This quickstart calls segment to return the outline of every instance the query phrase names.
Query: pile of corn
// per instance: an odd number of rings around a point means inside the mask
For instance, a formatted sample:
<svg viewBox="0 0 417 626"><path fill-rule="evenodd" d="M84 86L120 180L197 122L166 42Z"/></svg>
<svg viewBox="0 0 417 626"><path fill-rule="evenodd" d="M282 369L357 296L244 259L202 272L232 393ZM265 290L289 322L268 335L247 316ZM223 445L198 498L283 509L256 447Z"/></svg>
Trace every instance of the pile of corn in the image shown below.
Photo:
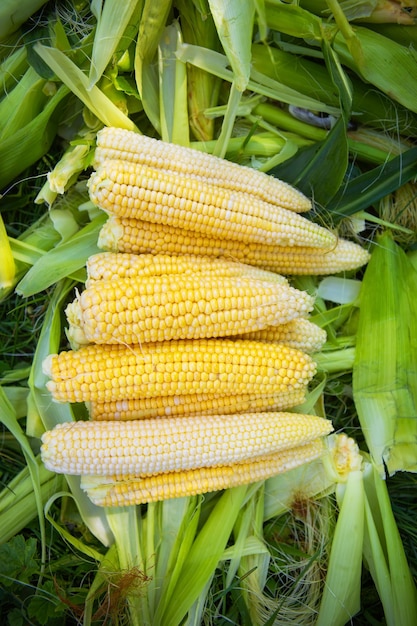
<svg viewBox="0 0 417 626"><path fill-rule="evenodd" d="M50 393L57 402L86 402L91 420L61 424L43 435L42 458L49 470L82 476L82 485L95 503L106 506L139 503L212 491L261 480L316 458L324 452L324 437L333 430L329 420L287 411L302 403L316 368L311 354L320 349L326 340L325 332L308 320L314 298L295 288L280 273L330 273L358 267L368 261L368 253L352 242L338 240L333 233L298 214L310 208L310 202L295 189L265 174L205 154L118 129L107 128L100 132L89 186L92 201L111 215L100 236L100 246L114 250L93 255L88 261L85 288L66 309L68 337L73 349L49 356L44 363Z"/></svg>

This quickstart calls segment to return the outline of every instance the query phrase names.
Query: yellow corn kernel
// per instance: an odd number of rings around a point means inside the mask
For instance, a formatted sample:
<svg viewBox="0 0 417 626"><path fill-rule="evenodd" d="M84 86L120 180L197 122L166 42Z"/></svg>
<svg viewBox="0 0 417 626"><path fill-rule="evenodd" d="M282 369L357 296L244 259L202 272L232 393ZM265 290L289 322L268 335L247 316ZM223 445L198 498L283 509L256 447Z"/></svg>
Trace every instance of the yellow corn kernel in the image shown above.
<svg viewBox="0 0 417 626"><path fill-rule="evenodd" d="M122 476L135 475L148 475L235 463L304 444L329 434L333 429L329 420L315 416L294 413L268 412L259 413L224 415L215 415L200 417L177 417L169 419L153 419L122 421L85 421L61 423L43 434L41 452L43 462L47 469L60 473L79 475L89 474Z"/></svg>
<svg viewBox="0 0 417 626"><path fill-rule="evenodd" d="M282 207L298 212L308 211L311 207L311 201L297 190L286 183L257 170L231 162L197 150L165 142L132 132L117 128L109 127L103 129L98 133L94 164L97 168L106 160L122 160L138 164L150 166L166 171L203 181L236 191L249 193L256 197Z"/></svg>
<svg viewBox="0 0 417 626"><path fill-rule="evenodd" d="M264 329L257 331L244 333L236 338L266 341L279 342L310 354L317 352L322 348L327 339L327 335L326 331L307 319L302 317L298 317L284 324L275 326L270 326Z"/></svg>
<svg viewBox="0 0 417 626"><path fill-rule="evenodd" d="M288 284L287 278L273 272L263 270L254 266L224 258L184 254L140 254L116 252L103 252L88 257L86 264L87 274L86 287L98 280L107 280L134 279L141 277L180 274L180 275L202 273L218 278L226 276L233 277L250 277L262 280L278 282Z"/></svg>
<svg viewBox="0 0 417 626"><path fill-rule="evenodd" d="M324 453L324 445L322 439L318 439L310 443L280 451L270 455L255 457L247 461L215 467L198 468L186 471L172 472L143 477L128 477L119 480L115 477L89 476L83 476L81 480L81 487L95 504L101 506L125 506L194 495L230 488L267 479L273 476L287 471L321 457Z"/></svg>
<svg viewBox="0 0 417 626"><path fill-rule="evenodd" d="M281 274L294 275L322 275L357 269L367 263L370 257L369 253L356 243L339 238L333 248L325 250L304 246L280 246L262 245L258 243L245 243L229 239L214 238L171 226L152 223L134 219L121 219L111 215L100 231L98 246L103 249L137 254L146 253L159 254L163 252L174 254L188 254L215 257L225 257Z"/></svg>
<svg viewBox="0 0 417 626"><path fill-rule="evenodd" d="M139 344L177 339L190 339L228 336L261 329L270 325L283 324L297 316L307 314L313 308L313 297L288 285L251 278L224 276L217 280L209 273L202 272L193 274L170 274L121 279L114 281L95 280L65 309L69 325L68 336L74 347L91 342L99 344L123 343L128 344Z"/></svg>
<svg viewBox="0 0 417 626"><path fill-rule="evenodd" d="M146 398L142 397L105 402L90 402L88 406L91 420L125 420L155 418L168 418L178 416L184 416L207 415L219 413L228 414L271 410L280 411L294 407L302 403L305 398L306 388L270 395L248 394L232 394L228 395L208 394L202 394L171 396L164 396L153 398Z"/></svg>
<svg viewBox="0 0 417 626"><path fill-rule="evenodd" d="M108 212L123 217L128 217L181 228L213 237L238 240L248 243L253 242L286 246L303 245L327 249L335 245L337 239L331 231L290 210L278 207L239 191L233 191L176 173L167 173L154 168L124 161L104 161L90 177L88 185L92 202Z"/></svg>
<svg viewBox="0 0 417 626"><path fill-rule="evenodd" d="M44 373L52 379L47 382L47 387L55 400L65 402L76 402L114 400L131 398L204 393L225 394L252 393L265 394L276 394L305 387L315 373L315 364L307 354L281 344L244 340L212 339L176 340L132 346L128 345L91 344L76 351L64 351L57 355L49 355L43 362Z"/></svg>

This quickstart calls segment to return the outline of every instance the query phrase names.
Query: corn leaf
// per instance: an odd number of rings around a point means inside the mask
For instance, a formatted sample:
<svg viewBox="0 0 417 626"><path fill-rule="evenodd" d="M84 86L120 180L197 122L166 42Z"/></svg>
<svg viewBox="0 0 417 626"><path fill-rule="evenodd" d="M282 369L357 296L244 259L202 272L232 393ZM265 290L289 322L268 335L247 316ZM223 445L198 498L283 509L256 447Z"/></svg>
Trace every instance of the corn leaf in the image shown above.
<svg viewBox="0 0 417 626"><path fill-rule="evenodd" d="M33 0L16 3L14 0L3 0L0 4L0 42L6 40L8 35L14 32L33 14L43 5L46 4L47 0Z"/></svg>
<svg viewBox="0 0 417 626"><path fill-rule="evenodd" d="M17 293L25 297L43 291L61 279L73 274L84 267L88 257L100 251L97 246L98 232L106 220L106 215L103 213L72 236L39 258L19 283L16 289Z"/></svg>
<svg viewBox="0 0 417 626"><path fill-rule="evenodd" d="M387 231L378 239L364 276L360 298L360 311L353 376L353 395L359 418L368 448L379 472L383 474L386 468L390 475L400 470L417 471L417 303L415 295L417 291L417 273L405 253L393 240Z"/></svg>
<svg viewBox="0 0 417 626"><path fill-rule="evenodd" d="M41 540L42 563L45 563L46 553L46 531L43 513L43 505L41 485L40 470L37 460L28 440L19 423L14 409L4 392L3 387L0 386L0 421L12 434L19 443L25 458L28 469L30 474L40 528ZM4 523L0 523L2 527Z"/></svg>
<svg viewBox="0 0 417 626"><path fill-rule="evenodd" d="M189 63L187 70L189 122L191 131L198 140L205 141L211 140L214 135L214 120L207 115L207 110L217 104L221 85L221 81L215 76ZM180 13L180 22L184 40L188 43L201 46L205 48L218 51L221 47L213 19L210 13L207 0L189 2L189 0L176 0L176 6Z"/></svg>
<svg viewBox="0 0 417 626"><path fill-rule="evenodd" d="M415 165L417 157L417 148L413 148L395 157L383 164L365 173L355 177L342 186L326 206L327 211L331 212L333 220L337 222L344 217L357 213L370 207L379 200L410 180L415 177Z"/></svg>
<svg viewBox="0 0 417 626"><path fill-rule="evenodd" d="M38 414L44 429L52 429L57 423L73 421L74 417L71 407L68 403L53 403L50 396L45 386L48 379L42 370L42 363L47 356L59 352L62 334L61 311L66 298L73 287L73 283L67 279L57 284L51 296L33 360L29 380L29 384L33 407ZM84 522L91 532L95 536L106 546L112 544L113 538L103 509L95 506L81 489L79 476L66 476L66 480L70 488L82 518Z"/></svg>
<svg viewBox="0 0 417 626"><path fill-rule="evenodd" d="M94 39L89 76L89 90L93 87L101 77L104 71L110 62L130 22L133 18L138 22L140 17L134 18L134 16L139 16L142 12L144 0L136 0L122 4L116 0L106 0L103 5L101 10L98 15L97 25ZM132 34L137 32L134 27Z"/></svg>
<svg viewBox="0 0 417 626"><path fill-rule="evenodd" d="M417 593L415 583L412 576L392 508L386 483L373 463L366 463L364 471L365 501L365 518L364 557L368 568L373 578L384 609L387 626L395 626L400 623L409 626L414 626L417 610Z"/></svg>
<svg viewBox="0 0 417 626"><path fill-rule="evenodd" d="M265 96L274 100L278 100L290 104L335 115L340 113L339 108L325 104L318 100L285 85L263 73L252 69L250 79L248 83L248 89L253 92ZM183 43L179 48L177 54L180 59L187 63L191 63L206 71L214 74L222 79L232 83L234 78L233 73L228 67L228 60L226 56L215 51L206 49L190 44Z"/></svg>
<svg viewBox="0 0 417 626"><path fill-rule="evenodd" d="M65 86L61 86L53 96L49 99L41 112L27 124L8 137L0 143L0 188L1 190L26 169L42 157L49 149L55 137L59 119L56 114L56 110L61 102L69 93Z"/></svg>
<svg viewBox="0 0 417 626"><path fill-rule="evenodd" d="M362 554L364 531L364 489L362 472L358 470L350 473L343 491L343 495L338 497L341 502L332 542L324 590L317 619L316 626L344 626L360 609L361 572L362 566Z"/></svg>
<svg viewBox="0 0 417 626"><path fill-rule="evenodd" d="M414 53L410 48L399 44L368 28L354 26L348 35L341 29L334 40L334 48L343 63L358 73L363 80L377 87L391 98L414 112L417 112L417 65ZM327 0L330 6L337 5L337 0Z"/></svg>
<svg viewBox="0 0 417 626"><path fill-rule="evenodd" d="M170 603L161 617L160 626L178 626L209 581L222 555L236 519L246 495L246 486L226 490L219 499L204 525L199 532L187 556L184 561L181 573L172 595L175 601Z"/></svg>
<svg viewBox="0 0 417 626"><path fill-rule="evenodd" d="M309 147L300 149L295 156L274 168L269 173L295 186L308 196L314 195L314 202L327 208L328 203L336 194L344 177L347 165L347 151L346 130L343 118L339 118L324 141L316 143ZM323 163L326 163L326 174L323 173Z"/></svg>
<svg viewBox="0 0 417 626"><path fill-rule="evenodd" d="M211 12L217 31L219 38L232 69L237 90L243 92L246 88L248 84L250 73L252 32L253 28L255 8L253 0L243 3L238 0L229 0L225 3L224 0L208 0Z"/></svg>
<svg viewBox="0 0 417 626"><path fill-rule="evenodd" d="M34 48L37 53L48 66L54 71L56 75L84 104L105 126L114 126L131 130L137 130L135 124L108 98L103 93L97 86L89 87L88 78L84 72L68 57L60 50L37 43Z"/></svg>
<svg viewBox="0 0 417 626"><path fill-rule="evenodd" d="M165 141L185 146L189 145L189 131L187 97L187 79L185 63L176 58L176 50L183 40L179 26L176 22L164 29L158 48L159 52L160 107L161 129L161 138Z"/></svg>
<svg viewBox="0 0 417 626"><path fill-rule="evenodd" d="M139 93L142 99L146 99L146 93L143 73L145 69L149 67L157 50L160 38L165 27L167 18L171 8L172 0L160 0L156 2L153 0L145 0L142 13L136 45L134 66L135 70L135 78ZM144 103L145 112L147 108Z"/></svg>

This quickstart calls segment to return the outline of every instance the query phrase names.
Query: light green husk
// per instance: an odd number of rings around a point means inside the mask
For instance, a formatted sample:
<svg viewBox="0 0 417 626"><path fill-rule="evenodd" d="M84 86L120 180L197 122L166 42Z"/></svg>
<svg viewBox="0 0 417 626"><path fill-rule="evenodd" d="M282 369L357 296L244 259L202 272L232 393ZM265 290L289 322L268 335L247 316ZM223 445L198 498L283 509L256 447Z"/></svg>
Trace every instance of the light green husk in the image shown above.
<svg viewBox="0 0 417 626"><path fill-rule="evenodd" d="M398 471L417 471L417 298L417 273L405 253L393 240L388 230L377 241L363 279L360 300L360 312L356 343L356 352L353 370L353 394L361 425L367 445L378 470L383 474L387 470L390 475Z"/></svg>

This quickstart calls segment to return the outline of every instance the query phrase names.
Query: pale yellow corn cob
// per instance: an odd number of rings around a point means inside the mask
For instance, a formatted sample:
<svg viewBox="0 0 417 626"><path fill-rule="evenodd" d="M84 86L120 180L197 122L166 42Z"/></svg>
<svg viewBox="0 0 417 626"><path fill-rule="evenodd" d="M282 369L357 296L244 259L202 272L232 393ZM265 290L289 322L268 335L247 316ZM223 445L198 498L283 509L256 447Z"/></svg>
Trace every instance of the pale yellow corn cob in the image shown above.
<svg viewBox="0 0 417 626"><path fill-rule="evenodd" d="M153 419L122 421L85 421L61 423L43 434L41 452L43 462L47 469L60 473L79 475L89 474L122 476L133 475L146 475L231 464L304 444L329 434L333 429L330 421L316 416L293 413L268 412L259 413L224 415L215 415L200 417L176 417L168 419Z"/></svg>
<svg viewBox="0 0 417 626"><path fill-rule="evenodd" d="M155 276L166 274L194 275L198 273L209 274L214 277L250 277L262 280L278 282L288 285L288 281L284 276L243 263L224 258L183 254L140 254L116 252L102 252L89 257L86 264L87 274L86 287L98 280L134 279L138 277Z"/></svg>
<svg viewBox="0 0 417 626"><path fill-rule="evenodd" d="M65 402L81 402L95 400L114 400L131 398L202 393L233 394L242 393L275 394L305 387L315 373L315 364L307 354L281 344L244 340L211 339L177 340L145 344L141 346L94 344L83 347L76 351L65 351L57 355L49 355L43 362L44 373L52 379L46 384L54 399Z"/></svg>
<svg viewBox="0 0 417 626"><path fill-rule="evenodd" d="M327 335L326 331L307 319L302 317L298 317L284 324L275 326L270 326L264 329L257 331L244 333L235 338L279 342L310 354L319 351L323 346L326 341Z"/></svg>
<svg viewBox="0 0 417 626"><path fill-rule="evenodd" d="M123 217L128 217L173 226L209 236L242 241L291 246L304 245L326 249L335 246L336 238L331 231L289 210L275 206L243 192L233 191L179 174L163 172L157 169L124 161L110 161L103 161L91 176L88 185L92 202L108 212Z"/></svg>
<svg viewBox="0 0 417 626"><path fill-rule="evenodd" d="M323 440L318 439L310 443L280 451L274 454L255 457L247 461L215 467L207 467L184 471L173 472L144 477L131 477L119 480L115 477L85 476L81 477L81 487L95 504L101 506L126 506L200 494L264 480L309 462L323 455L325 451Z"/></svg>
<svg viewBox="0 0 417 626"><path fill-rule="evenodd" d="M123 160L138 164L151 166L162 170L208 182L231 190L245 192L266 201L291 210L299 212L308 211L311 207L311 201L290 185L260 171L225 160L203 152L162 141L118 128L108 127L103 129L98 133L94 164L96 168L109 159Z"/></svg>
<svg viewBox="0 0 417 626"><path fill-rule="evenodd" d="M88 406L91 420L124 420L141 419L161 417L166 418L178 416L184 416L207 415L219 413L225 414L272 410L279 411L297 406L304 401L306 389L302 388L278 394L269 395L251 394L232 394L228 395L208 394L202 394L171 396L164 396L153 398L135 398L104 402L90 402Z"/></svg>
<svg viewBox="0 0 417 626"><path fill-rule="evenodd" d="M134 344L177 339L187 339L229 336L278 324L283 324L295 317L307 314L313 308L313 298L305 292L278 282L269 282L252 278L224 276L217 279L203 272L183 275L177 274L119 279L115 281L94 281L65 309L69 324L68 337L74 346L88 343L107 344L119 343Z"/></svg>
<svg viewBox="0 0 417 626"><path fill-rule="evenodd" d="M151 223L133 219L121 219L111 215L100 231L98 246L103 249L137 254L144 253L160 254L162 252L173 254L189 254L216 257L224 257L263 268L270 271L290 275L318 275L331 274L356 269L367 263L370 257L365 249L351 241L339 238L333 249L323 250L306 246L272 246L256 244L248 244L228 239L213 238L170 226Z"/></svg>

